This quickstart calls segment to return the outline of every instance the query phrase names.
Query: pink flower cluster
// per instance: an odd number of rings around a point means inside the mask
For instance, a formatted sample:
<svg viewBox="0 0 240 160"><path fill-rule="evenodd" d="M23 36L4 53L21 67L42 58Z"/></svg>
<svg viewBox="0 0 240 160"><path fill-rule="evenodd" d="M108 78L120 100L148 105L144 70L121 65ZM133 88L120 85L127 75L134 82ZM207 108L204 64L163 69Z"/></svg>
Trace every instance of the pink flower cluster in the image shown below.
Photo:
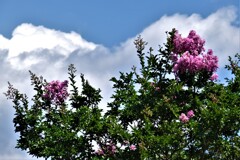
<svg viewBox="0 0 240 160"><path fill-rule="evenodd" d="M116 145L113 144L113 143L109 143L111 144L108 144L102 148L99 149L95 151L95 155L96 154L100 156L104 156L105 154L109 154L111 155L116 153L117 152L117 148ZM127 148L131 151L135 151L137 149L136 145L131 144L130 146L128 141L124 141L124 145L122 146L127 146Z"/></svg>
<svg viewBox="0 0 240 160"><path fill-rule="evenodd" d="M210 80L214 81L214 80L218 79L218 75L216 73L212 73L214 74L210 77Z"/></svg>
<svg viewBox="0 0 240 160"><path fill-rule="evenodd" d="M46 99L51 101L55 104L61 104L66 100L69 95L67 91L68 83L68 81L66 80L62 82L61 82L57 80L58 81L53 81L49 83L45 86L45 90L44 88L45 94L42 96Z"/></svg>
<svg viewBox="0 0 240 160"><path fill-rule="evenodd" d="M125 146L128 146L129 150L134 151L138 148L135 147L137 146L132 144L130 146L130 142L125 140L124 143Z"/></svg>
<svg viewBox="0 0 240 160"><path fill-rule="evenodd" d="M96 151L95 150L95 154L99 155L100 156L106 154L113 154L117 152L117 148L116 145L113 144L113 143L109 143L111 144L108 144L102 148L101 148Z"/></svg>
<svg viewBox="0 0 240 160"><path fill-rule="evenodd" d="M198 55L204 51L205 51L204 47L203 47L205 43L205 40L201 39L202 38L198 35L196 33L194 30L191 30L187 38L182 38L180 34L176 30L175 35L173 41L174 45L174 49L173 52L176 53L181 54L187 51L191 53L190 54L194 55Z"/></svg>
<svg viewBox="0 0 240 160"><path fill-rule="evenodd" d="M104 151L101 149L97 149L99 150L95 151L95 154L100 155L98 156L103 155L104 155Z"/></svg>
<svg viewBox="0 0 240 160"><path fill-rule="evenodd" d="M110 145L106 145L108 146L106 147L109 153L112 154L116 153L117 149L115 145L113 144L108 144Z"/></svg>
<svg viewBox="0 0 240 160"><path fill-rule="evenodd" d="M185 75L183 74L189 73L192 75L203 71L208 73L208 75L213 75L208 79L212 80L216 80L217 78L216 71L218 67L218 57L213 55L213 52L210 48L206 54L202 52L205 51L204 47L205 41L198 36L195 31L190 31L190 32L187 38L182 38L181 35L176 32L173 41L174 47L172 57L173 65L173 71L174 73L177 78L181 75Z"/></svg>
<svg viewBox="0 0 240 160"><path fill-rule="evenodd" d="M129 148L130 150L135 151L137 149L135 145L130 145Z"/></svg>
<svg viewBox="0 0 240 160"><path fill-rule="evenodd" d="M218 60L217 57L212 55L212 50L210 50L204 55L200 55L194 56L196 55L191 55L190 52L187 51L182 54L182 56L175 61L175 64L173 69L174 71L174 73L181 74L187 71L191 73L195 73L201 71L214 72L216 71L218 67L217 62L218 64Z"/></svg>
<svg viewBox="0 0 240 160"><path fill-rule="evenodd" d="M185 123L189 121L189 119L195 116L193 110L191 110L187 112L187 115L185 115L184 113L180 113L182 114L179 116L180 121L183 123Z"/></svg>

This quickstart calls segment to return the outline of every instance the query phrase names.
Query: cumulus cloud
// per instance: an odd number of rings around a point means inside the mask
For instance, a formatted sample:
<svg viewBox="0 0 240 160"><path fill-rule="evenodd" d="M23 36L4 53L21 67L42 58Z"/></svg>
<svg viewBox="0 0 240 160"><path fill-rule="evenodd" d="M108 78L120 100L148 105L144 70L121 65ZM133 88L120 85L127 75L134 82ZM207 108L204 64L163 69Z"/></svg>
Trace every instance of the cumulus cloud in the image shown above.
<svg viewBox="0 0 240 160"><path fill-rule="evenodd" d="M101 45L90 42L82 38L78 33L74 32L67 33L47 28L43 26L36 26L32 24L23 23L15 28L10 39L0 35L0 68L1 80L0 78L1 93L7 90L7 81L9 81L22 91L31 95L34 92L31 90L28 69L39 75L43 75L49 81L56 79L62 80L67 79L67 66L72 63L77 67L79 73L84 73L94 86L102 89L102 94L104 98L100 106L105 109L106 103L111 95L111 84L108 80L113 76L117 76L119 71L127 71L134 65L138 65L136 51L133 44L135 37L130 38L116 47L112 48L107 48ZM178 29L183 36L187 35L189 31L193 29L206 40L206 49L212 48L214 52L219 58L221 69L226 63L226 57L234 54L240 51L239 32L239 26L233 25L237 20L237 13L235 7L228 7L219 10L205 18L197 14L188 15L176 14L170 16L166 15L162 17L157 21L147 27L139 34L149 43L149 47L152 46L157 52L159 44L163 44L166 39L165 31L169 31L173 28ZM17 135L14 132L12 121L14 111L11 107L11 103L4 98L3 94L0 97L1 104L0 109L0 158L4 157L4 160L17 158L18 159L27 159L25 152L14 149Z"/></svg>
<svg viewBox="0 0 240 160"><path fill-rule="evenodd" d="M46 28L42 26L35 26L31 24L24 23L20 25L13 31L11 39L7 39L0 35L0 42L2 45L1 49L5 49L8 50L8 60L14 68L21 69L32 66L31 65L39 63L39 61L44 61L45 55L48 54L52 55L57 53L58 55L67 56L75 50L79 50L81 54L84 54L95 49L98 46L93 43L88 42L82 38L79 34L75 33L76 32L66 33ZM38 55L33 57L32 53L36 53L40 52L41 56ZM23 62L21 58L22 55L26 57ZM43 52L48 49L51 52ZM16 65L20 63L22 65Z"/></svg>

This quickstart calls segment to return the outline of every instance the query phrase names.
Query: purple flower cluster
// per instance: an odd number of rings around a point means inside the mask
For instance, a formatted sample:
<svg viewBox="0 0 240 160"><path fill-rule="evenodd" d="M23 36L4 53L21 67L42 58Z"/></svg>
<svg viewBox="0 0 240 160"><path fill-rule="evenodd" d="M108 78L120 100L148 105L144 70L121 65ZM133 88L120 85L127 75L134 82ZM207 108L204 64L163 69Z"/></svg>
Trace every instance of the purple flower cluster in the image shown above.
<svg viewBox="0 0 240 160"><path fill-rule="evenodd" d="M61 82L57 80L58 81L53 81L49 83L46 85L44 90L45 92L43 96L46 99L54 103L55 104L61 104L66 100L69 95L67 89L68 85L68 81L66 80L62 82Z"/></svg>
<svg viewBox="0 0 240 160"><path fill-rule="evenodd" d="M103 146L105 147L99 149L95 151L95 154L99 155L99 156L107 154L111 154L111 155L117 152L117 148L115 144L111 143L110 144L106 144L106 146Z"/></svg>
<svg viewBox="0 0 240 160"><path fill-rule="evenodd" d="M173 41L174 45L174 49L173 52L176 53L181 54L187 51L191 53L190 54L194 55L198 55L204 51L205 51L204 47L203 47L205 43L205 40L201 39L199 35L198 36L194 30L191 30L187 38L182 38L180 34L176 30L175 35Z"/></svg>
<svg viewBox="0 0 240 160"><path fill-rule="evenodd" d="M181 74L182 74L187 71L191 73L195 73L203 70L211 73L216 71L218 67L217 62L218 64L218 60L217 57L212 55L212 51L210 50L204 55L200 55L194 56L196 55L191 55L188 51L184 52L181 57L176 60L175 63L173 70L174 70L174 73Z"/></svg>
<svg viewBox="0 0 240 160"><path fill-rule="evenodd" d="M106 145L108 146L106 147L110 154L112 154L116 153L117 149L116 145L112 144L108 144L110 145Z"/></svg>
<svg viewBox="0 0 240 160"><path fill-rule="evenodd" d="M185 123L189 121L189 119L195 116L193 110L191 110L187 112L187 115L185 115L184 113L180 113L182 114L179 116L180 121L183 123Z"/></svg>
<svg viewBox="0 0 240 160"><path fill-rule="evenodd" d="M187 38L182 38L181 35L176 32L173 41L174 47L172 55L173 67L173 71L175 75L177 78L184 74L189 73L192 75L199 73L203 71L208 73L208 75L213 75L208 79L212 80L216 80L217 78L216 71L218 67L218 57L213 55L213 52L210 48L207 53L203 53L203 51L205 51L204 47L205 41L198 36L195 31L190 31L190 32Z"/></svg>
<svg viewBox="0 0 240 160"><path fill-rule="evenodd" d="M114 154L117 152L117 148L115 144L111 143L107 144L105 144L107 145L102 148L99 148L99 149L95 151L95 154L99 156L103 156L107 154L113 155ZM124 146L130 150L131 151L135 151L137 149L136 145L131 144L131 146L129 142L130 141L124 141L123 147Z"/></svg>

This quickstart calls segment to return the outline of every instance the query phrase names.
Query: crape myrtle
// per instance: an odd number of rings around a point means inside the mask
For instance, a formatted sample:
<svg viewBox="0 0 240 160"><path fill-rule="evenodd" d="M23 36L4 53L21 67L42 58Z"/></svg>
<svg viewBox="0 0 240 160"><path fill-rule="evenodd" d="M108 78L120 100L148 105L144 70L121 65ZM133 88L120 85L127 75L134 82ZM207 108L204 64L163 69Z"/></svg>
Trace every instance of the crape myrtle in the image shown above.
<svg viewBox="0 0 240 160"><path fill-rule="evenodd" d="M76 86L76 69L72 63L68 69L69 80L57 80L49 82L41 77L39 77L30 71L30 75L33 88L36 92L30 103L27 95L21 93L9 83L9 87L5 94L7 98L12 100L15 113L13 121L16 132L20 134L16 147L26 151L32 156L53 159L70 159L74 160L91 159L96 160L100 159L117 160L151 160L160 159L164 160L193 159L199 160L214 159L240 159L240 121L240 55L236 54L233 58L229 57L229 63L226 67L232 74L231 78L227 78L224 84L219 83L216 71L218 67L218 59L211 49L205 50L205 41L195 31L191 30L186 38L182 37L174 28L171 32L167 32L167 42L156 51L152 48L146 49L147 43L139 36L134 42L140 64L127 73L120 72L118 77L111 78L114 92L111 100L107 105L108 110L104 113L98 106L102 98L100 89L95 89L85 78L83 74L80 75L81 87Z"/></svg>

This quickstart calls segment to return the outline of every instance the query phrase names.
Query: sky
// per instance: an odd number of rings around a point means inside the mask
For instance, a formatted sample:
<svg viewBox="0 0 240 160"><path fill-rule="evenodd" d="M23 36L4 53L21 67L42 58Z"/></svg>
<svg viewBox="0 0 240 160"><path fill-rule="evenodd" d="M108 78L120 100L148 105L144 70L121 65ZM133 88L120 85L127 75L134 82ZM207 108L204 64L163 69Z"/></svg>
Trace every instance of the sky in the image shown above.
<svg viewBox="0 0 240 160"><path fill-rule="evenodd" d="M130 70L133 65L138 66L138 61L136 51L133 44L134 40L139 34L148 43L148 47L152 47L156 52L159 46L166 42L166 36L165 31L169 31L175 27L183 36L187 36L190 30L195 30L200 36L206 40L205 49L213 49L214 54L219 57L219 84L226 77L232 76L223 68L227 63L227 57L232 56L236 53L240 53L240 7L239 0L153 0L149 1L143 0L123 0L119 1L107 0L102 1L94 0L71 0L67 1L63 0L0 0L0 94L0 160L17 160L21 159L32 160L36 159L19 149L15 149L16 141L19 135L14 132L14 127L12 121L14 114L14 110L11 103L2 93L7 90L7 82L10 82L23 93L27 93L30 97L34 93L31 89L30 80L28 69L40 76L41 75L49 81L58 79L62 81L67 79L67 68L69 64L73 63L78 70L78 74L83 73L93 86L97 88L101 88L103 99L99 106L104 109L113 92L111 88L113 84L108 80L114 76L118 76L120 71L126 72Z"/></svg>

